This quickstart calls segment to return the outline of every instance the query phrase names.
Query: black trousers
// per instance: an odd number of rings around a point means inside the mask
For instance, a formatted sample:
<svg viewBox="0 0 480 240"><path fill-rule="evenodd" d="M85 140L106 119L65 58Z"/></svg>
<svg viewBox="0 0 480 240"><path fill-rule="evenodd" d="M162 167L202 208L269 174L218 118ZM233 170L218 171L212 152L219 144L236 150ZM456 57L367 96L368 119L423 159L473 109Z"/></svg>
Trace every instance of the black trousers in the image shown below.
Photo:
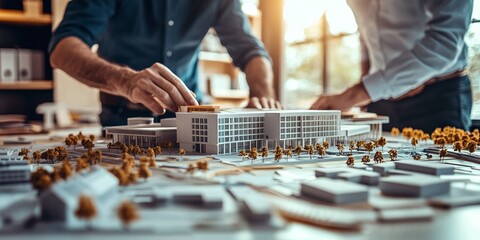
<svg viewBox="0 0 480 240"><path fill-rule="evenodd" d="M415 129L420 129L430 134L435 128L440 127L450 126L466 130L470 130L471 124L472 92L470 82L468 76L463 76L438 82L427 86L420 94L397 101L383 100L368 105L368 111L383 115L390 117L390 123L383 126L385 130L389 130L393 127L397 127L401 129L405 127L411 127Z"/></svg>
<svg viewBox="0 0 480 240"><path fill-rule="evenodd" d="M100 121L103 127L112 126L127 125L128 123L127 119L134 117L153 117L155 122L159 122L163 118L170 118L175 117L175 113L168 111L163 115L159 116L154 116L148 109L142 110L133 110L126 107L120 106L112 106L102 105L102 111L100 115Z"/></svg>

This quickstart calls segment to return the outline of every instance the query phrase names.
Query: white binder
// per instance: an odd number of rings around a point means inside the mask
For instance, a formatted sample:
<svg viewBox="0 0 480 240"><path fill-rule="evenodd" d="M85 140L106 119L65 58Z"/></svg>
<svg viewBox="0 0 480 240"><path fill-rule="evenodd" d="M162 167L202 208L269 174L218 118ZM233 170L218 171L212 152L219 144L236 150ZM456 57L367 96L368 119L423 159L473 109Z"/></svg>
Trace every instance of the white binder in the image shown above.
<svg viewBox="0 0 480 240"><path fill-rule="evenodd" d="M18 80L21 81L28 81L32 80L32 51L28 49L19 49L18 52Z"/></svg>
<svg viewBox="0 0 480 240"><path fill-rule="evenodd" d="M17 71L18 73L17 60L17 50L15 49L0 49L0 82L5 83L12 83L18 80L18 76Z"/></svg>

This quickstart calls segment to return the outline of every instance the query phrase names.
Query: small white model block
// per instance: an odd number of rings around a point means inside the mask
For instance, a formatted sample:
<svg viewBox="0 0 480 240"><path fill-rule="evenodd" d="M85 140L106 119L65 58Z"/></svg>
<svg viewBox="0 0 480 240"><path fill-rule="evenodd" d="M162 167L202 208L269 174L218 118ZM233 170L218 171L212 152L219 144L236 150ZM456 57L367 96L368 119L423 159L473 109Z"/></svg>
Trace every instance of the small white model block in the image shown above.
<svg viewBox="0 0 480 240"><path fill-rule="evenodd" d="M301 194L320 200L332 203L341 204L353 203L358 202L363 202L368 200L368 188L362 185L341 180L336 180L325 178L321 178L309 182L305 182L301 184Z"/></svg>
<svg viewBox="0 0 480 240"><path fill-rule="evenodd" d="M395 162L396 169L416 172L433 175L450 175L454 174L454 167L448 165L436 163L418 161L414 160L402 160L404 161L399 161Z"/></svg>
<svg viewBox="0 0 480 240"><path fill-rule="evenodd" d="M148 117L136 117L134 118L129 118L127 119L129 127L130 126L134 125L149 124L153 124L154 122L154 118Z"/></svg>
<svg viewBox="0 0 480 240"><path fill-rule="evenodd" d="M406 176L392 176L383 178L380 180L379 187L383 194L388 195L394 196L415 197L422 197L422 198L438 196L439 195L448 194L450 190L450 181L431 176L423 175L408 175Z"/></svg>

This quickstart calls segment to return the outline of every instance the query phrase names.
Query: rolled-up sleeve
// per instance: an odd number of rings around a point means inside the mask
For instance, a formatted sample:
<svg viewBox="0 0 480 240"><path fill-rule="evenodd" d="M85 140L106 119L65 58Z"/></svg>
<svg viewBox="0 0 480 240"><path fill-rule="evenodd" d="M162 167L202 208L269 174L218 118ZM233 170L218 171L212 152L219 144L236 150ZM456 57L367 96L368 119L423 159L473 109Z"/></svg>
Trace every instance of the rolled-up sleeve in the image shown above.
<svg viewBox="0 0 480 240"><path fill-rule="evenodd" d="M214 25L214 27L219 37L221 42L226 48L236 66L243 70L247 64L253 57L262 56L271 61L269 56L262 43L252 34L249 22L241 8L241 4L239 0L221 0L219 14Z"/></svg>
<svg viewBox="0 0 480 240"><path fill-rule="evenodd" d="M68 4L62 21L54 32L49 45L49 52L51 53L59 42L64 38L72 36L77 37L90 46L96 43L107 26L109 18L114 14L116 5L116 0L71 0Z"/></svg>
<svg viewBox="0 0 480 240"><path fill-rule="evenodd" d="M429 79L438 75L438 73L448 70L456 63L465 46L464 37L468 29L471 19L473 4L472 0L461 0L457 1L443 0L427 0L426 3L427 10L432 13L432 18L427 24L424 37L417 42L410 51L404 52L386 64L385 70L379 71L366 76L363 80L364 85L372 101L399 97L416 88L424 83Z"/></svg>

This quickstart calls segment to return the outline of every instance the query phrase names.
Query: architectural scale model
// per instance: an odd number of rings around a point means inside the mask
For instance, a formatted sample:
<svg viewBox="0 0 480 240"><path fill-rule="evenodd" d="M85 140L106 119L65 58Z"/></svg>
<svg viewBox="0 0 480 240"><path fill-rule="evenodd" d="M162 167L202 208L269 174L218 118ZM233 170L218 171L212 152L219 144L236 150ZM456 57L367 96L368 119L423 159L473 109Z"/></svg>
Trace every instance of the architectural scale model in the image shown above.
<svg viewBox="0 0 480 240"><path fill-rule="evenodd" d="M74 210L78 204L78 199L80 195L87 195L93 199L94 199L97 204L101 204L104 208L108 208L107 206L112 205L116 201L115 195L118 191L118 187L119 183L117 178L104 168L98 167L92 167L91 169L82 171L83 172L77 174L72 178L66 181L62 181L54 185L44 193L41 196L40 203L41 201L42 218L51 221L61 221L68 222L75 219Z"/></svg>
<svg viewBox="0 0 480 240"><path fill-rule="evenodd" d="M128 144L137 144L142 147L150 147L166 142L178 142L180 147L189 152L194 152L206 154L228 154L237 153L241 150L253 147L260 148L265 146L271 149L277 146L284 147L311 144L327 141L333 145L339 142L346 143L351 140L370 139L380 134L381 124L389 121L387 117L376 121L371 119L366 125L358 123L341 125L340 111L330 110L241 110L237 109L220 111L218 107L212 106L192 106L181 108L182 112L177 112L177 119L163 119L160 124L144 124L110 127L106 128L106 136L112 136L113 141ZM372 126L375 130L372 135Z"/></svg>

